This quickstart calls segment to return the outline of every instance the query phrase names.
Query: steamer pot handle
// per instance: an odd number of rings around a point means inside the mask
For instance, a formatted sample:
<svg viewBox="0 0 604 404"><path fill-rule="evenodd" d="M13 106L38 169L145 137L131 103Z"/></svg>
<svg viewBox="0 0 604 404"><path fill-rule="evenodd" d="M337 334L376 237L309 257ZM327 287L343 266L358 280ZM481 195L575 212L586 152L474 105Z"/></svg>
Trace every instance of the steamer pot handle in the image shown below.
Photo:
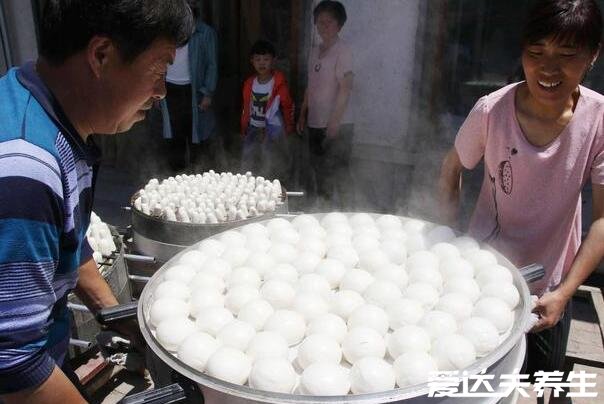
<svg viewBox="0 0 604 404"><path fill-rule="evenodd" d="M179 402L187 398L184 389L178 384L173 384L166 387L144 391L124 398L119 402L122 404L165 404Z"/></svg>
<svg viewBox="0 0 604 404"><path fill-rule="evenodd" d="M96 318L99 323L103 325L107 325L113 322L120 321L128 319L135 319L137 314L137 310L138 302L134 302L128 303L102 309L96 314Z"/></svg>
<svg viewBox="0 0 604 404"><path fill-rule="evenodd" d="M289 197L303 197L305 196L305 192L303 191L288 191L284 193Z"/></svg>
<svg viewBox="0 0 604 404"><path fill-rule="evenodd" d="M145 283L150 282L148 281L152 278L143 276L135 275L130 275L128 276L129 280L130 280L134 282Z"/></svg>
<svg viewBox="0 0 604 404"><path fill-rule="evenodd" d="M537 281L541 279L545 276L545 271L543 265L536 263L518 269L520 273L528 284Z"/></svg>
<svg viewBox="0 0 604 404"><path fill-rule="evenodd" d="M130 261L145 263L151 264L155 264L157 261L155 257L142 255L134 254L124 254L124 258Z"/></svg>

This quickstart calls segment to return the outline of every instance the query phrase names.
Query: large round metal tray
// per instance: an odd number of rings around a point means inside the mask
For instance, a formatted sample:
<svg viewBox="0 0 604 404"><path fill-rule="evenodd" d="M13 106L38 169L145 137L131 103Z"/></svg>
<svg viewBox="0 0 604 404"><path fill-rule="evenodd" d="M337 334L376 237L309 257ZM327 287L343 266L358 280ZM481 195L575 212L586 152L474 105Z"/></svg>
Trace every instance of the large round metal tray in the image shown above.
<svg viewBox="0 0 604 404"><path fill-rule="evenodd" d="M211 389L236 398L235 402L295 403L301 404L340 403L384 403L410 399L428 395L430 388L430 383L420 384L378 393L337 396L312 396L266 392L226 382L195 370L179 360L166 350L155 338L147 321L154 290L162 280L163 274L186 250L174 257L155 273L144 289L139 302L137 315L142 334L153 352L164 362L174 370L204 387ZM520 302L515 311L515 322L505 338L493 352L479 359L467 368L461 371L468 375L476 375L502 361L511 350L520 343L525 334L525 330L530 321L531 301L528 285L518 270L511 262L498 252L490 249L497 257L499 263L510 269L513 276L513 281L520 294ZM325 214L313 214L319 219ZM218 238L217 234L210 238ZM436 225L429 223L432 227Z"/></svg>

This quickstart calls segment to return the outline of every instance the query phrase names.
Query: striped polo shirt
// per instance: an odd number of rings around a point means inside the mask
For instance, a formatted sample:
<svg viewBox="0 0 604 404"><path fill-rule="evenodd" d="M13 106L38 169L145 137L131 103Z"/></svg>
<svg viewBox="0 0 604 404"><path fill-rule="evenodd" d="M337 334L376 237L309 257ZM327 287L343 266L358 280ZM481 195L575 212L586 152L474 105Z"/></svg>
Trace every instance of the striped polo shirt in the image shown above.
<svg viewBox="0 0 604 404"><path fill-rule="evenodd" d="M17 391L39 385L50 375L55 365L61 366L66 355L70 331L66 296L76 285L79 266L93 255L85 237L92 207L94 178L98 159L98 150L93 144L85 143L70 123L52 95L36 73L35 66L31 63L10 71L0 79L0 180L0 394Z"/></svg>

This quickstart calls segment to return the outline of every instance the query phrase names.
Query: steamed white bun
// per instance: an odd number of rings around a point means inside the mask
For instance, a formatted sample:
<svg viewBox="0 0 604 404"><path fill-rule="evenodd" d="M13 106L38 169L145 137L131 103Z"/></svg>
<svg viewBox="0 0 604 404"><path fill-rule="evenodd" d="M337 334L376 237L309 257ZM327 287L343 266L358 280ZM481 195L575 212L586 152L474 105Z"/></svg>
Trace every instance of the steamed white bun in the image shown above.
<svg viewBox="0 0 604 404"><path fill-rule="evenodd" d="M320 362L312 364L305 369L301 376L299 389L301 394L307 395L322 396L344 395L348 394L350 387L350 382L347 371L340 364Z"/></svg>
<svg viewBox="0 0 604 404"><path fill-rule="evenodd" d="M220 348L220 343L209 334L202 332L195 332L184 339L178 349L178 357L182 362L201 372L204 372L208 359Z"/></svg>
<svg viewBox="0 0 604 404"><path fill-rule="evenodd" d="M206 365L206 371L210 376L235 384L242 385L246 383L252 368L252 362L250 358L242 352L236 349L229 347L221 347L210 357Z"/></svg>
<svg viewBox="0 0 604 404"><path fill-rule="evenodd" d="M350 371L351 387L352 392L356 394L361 394L374 393L391 390L395 387L395 374L391 365L383 359L372 357L366 357L355 362Z"/></svg>
<svg viewBox="0 0 604 404"><path fill-rule="evenodd" d="M297 375L292 365L288 360L281 358L263 358L254 362L249 378L249 386L254 389L288 394L292 392L295 386L297 379Z"/></svg>
<svg viewBox="0 0 604 404"><path fill-rule="evenodd" d="M409 386L428 382L433 378L438 370L436 363L430 354L422 351L418 352L407 352L398 357L394 362L393 367L396 375L397 385L402 388Z"/></svg>

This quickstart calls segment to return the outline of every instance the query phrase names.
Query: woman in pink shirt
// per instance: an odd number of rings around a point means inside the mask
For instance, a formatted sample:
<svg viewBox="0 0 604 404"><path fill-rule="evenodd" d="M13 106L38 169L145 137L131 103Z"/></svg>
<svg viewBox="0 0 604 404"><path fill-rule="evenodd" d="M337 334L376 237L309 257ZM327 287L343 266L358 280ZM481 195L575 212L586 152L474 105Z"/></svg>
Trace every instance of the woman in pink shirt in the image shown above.
<svg viewBox="0 0 604 404"><path fill-rule="evenodd" d="M339 1L325 0L317 5L313 12L315 24L321 40L321 44L312 48L308 66L308 81L297 127L299 134L308 126L311 166L314 170L317 186L317 195L323 203L332 201L334 190L338 192L340 209L349 204L351 184L349 168L349 163L352 146L353 122L349 103L353 79L352 53L348 45L339 38L339 33L347 18L344 6ZM325 207L331 207L329 203Z"/></svg>
<svg viewBox="0 0 604 404"><path fill-rule="evenodd" d="M508 257L515 265L522 266L535 262L544 264L546 277L530 288L539 298L535 311L541 317L528 339L528 374L538 370L561 370L570 326L569 303L575 291L596 267L604 255L604 173L604 96L580 85L599 55L602 32L602 17L595 0L539 0L529 15L523 38L522 63L526 81L507 86L478 100L457 135L455 143L443 162L439 184L443 217L452 224L457 221L462 170L472 170L483 159L485 174L480 194L470 224L469 233L478 239L488 243ZM594 221L587 237L581 245L581 191L587 180L592 181Z"/></svg>

